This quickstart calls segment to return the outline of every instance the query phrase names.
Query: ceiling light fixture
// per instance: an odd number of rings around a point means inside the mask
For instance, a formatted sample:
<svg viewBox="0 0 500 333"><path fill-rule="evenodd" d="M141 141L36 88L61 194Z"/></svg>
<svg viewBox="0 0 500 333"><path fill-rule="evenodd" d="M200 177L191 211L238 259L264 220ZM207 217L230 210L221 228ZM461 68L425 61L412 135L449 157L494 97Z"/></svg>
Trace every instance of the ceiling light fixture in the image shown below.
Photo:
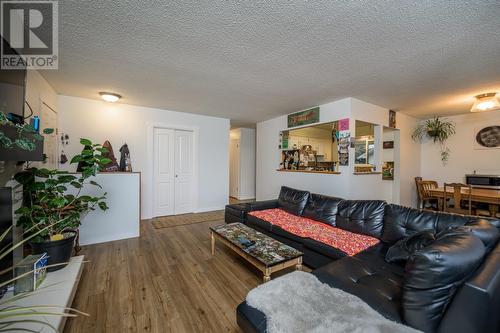
<svg viewBox="0 0 500 333"><path fill-rule="evenodd" d="M475 96L476 100L473 105L471 109L471 112L478 112L489 111L493 110L500 109L500 104L496 97L495 98L496 93L491 92L493 93L486 93L478 95Z"/></svg>
<svg viewBox="0 0 500 333"><path fill-rule="evenodd" d="M104 101L113 103L118 101L121 97L121 95L115 93L105 92L101 92L99 93L101 97Z"/></svg>

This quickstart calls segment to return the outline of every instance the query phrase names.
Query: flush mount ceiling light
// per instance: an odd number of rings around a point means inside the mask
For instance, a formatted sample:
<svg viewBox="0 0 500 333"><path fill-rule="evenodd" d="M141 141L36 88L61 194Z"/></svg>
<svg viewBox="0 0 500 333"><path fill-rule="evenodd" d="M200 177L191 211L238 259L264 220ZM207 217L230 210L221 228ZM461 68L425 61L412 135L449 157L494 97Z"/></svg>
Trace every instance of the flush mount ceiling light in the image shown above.
<svg viewBox="0 0 500 333"><path fill-rule="evenodd" d="M101 92L99 93L101 97L104 101L113 103L118 101L121 97L121 95L115 93L105 92Z"/></svg>
<svg viewBox="0 0 500 333"><path fill-rule="evenodd" d="M471 112L478 112L489 111L493 110L500 109L500 104L496 97L496 93L486 93L478 95L475 96L476 100L473 105L471 109Z"/></svg>

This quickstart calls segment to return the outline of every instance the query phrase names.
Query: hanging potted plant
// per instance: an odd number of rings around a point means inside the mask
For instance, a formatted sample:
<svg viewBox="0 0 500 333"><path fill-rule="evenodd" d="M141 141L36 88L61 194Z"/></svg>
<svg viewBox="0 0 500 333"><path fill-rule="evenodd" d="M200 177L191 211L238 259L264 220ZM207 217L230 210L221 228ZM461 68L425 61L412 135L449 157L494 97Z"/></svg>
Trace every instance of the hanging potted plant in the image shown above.
<svg viewBox="0 0 500 333"><path fill-rule="evenodd" d="M90 212L96 209L107 210L106 193L98 196L87 195L82 193L87 186L102 187L90 178L96 175L103 165L111 161L102 155L108 151L99 144L93 144L89 139L81 139L80 143L85 147L81 153L72 158L71 163L79 163L83 166L80 174L74 175L64 171L33 168L29 168L15 175L15 179L24 186L24 205L15 212L20 216L18 224L27 230L37 233L30 242L33 254L47 252L49 259L49 265L67 263L70 259L76 236L83 217ZM64 265L52 266L48 271L53 271L64 267Z"/></svg>
<svg viewBox="0 0 500 333"><path fill-rule="evenodd" d="M440 153L441 155L441 159L444 165L446 164L449 158L450 153L450 149L444 145L448 138L455 134L455 124L437 116L436 117L420 122L414 130L411 136L414 141L422 142L423 139L427 138L433 140L434 143L439 143L441 147Z"/></svg>

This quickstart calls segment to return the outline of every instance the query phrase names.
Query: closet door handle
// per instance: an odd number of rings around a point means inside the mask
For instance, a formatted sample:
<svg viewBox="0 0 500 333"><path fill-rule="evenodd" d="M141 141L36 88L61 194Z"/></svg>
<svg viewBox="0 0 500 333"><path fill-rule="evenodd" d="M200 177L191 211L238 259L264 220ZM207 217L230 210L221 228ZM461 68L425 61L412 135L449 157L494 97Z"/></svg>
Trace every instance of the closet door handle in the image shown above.
<svg viewBox="0 0 500 333"><path fill-rule="evenodd" d="M176 178L179 176L176 174L175 177Z"/></svg>

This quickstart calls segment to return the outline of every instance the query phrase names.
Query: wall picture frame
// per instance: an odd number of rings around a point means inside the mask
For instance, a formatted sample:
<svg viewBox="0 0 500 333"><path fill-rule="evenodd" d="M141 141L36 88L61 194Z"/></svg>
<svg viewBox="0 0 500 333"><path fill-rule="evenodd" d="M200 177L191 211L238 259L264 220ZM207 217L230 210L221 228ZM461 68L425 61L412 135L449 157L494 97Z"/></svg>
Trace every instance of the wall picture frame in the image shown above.
<svg viewBox="0 0 500 333"><path fill-rule="evenodd" d="M389 110L389 125L388 127L392 128L396 128L396 112L392 110Z"/></svg>
<svg viewBox="0 0 500 333"><path fill-rule="evenodd" d="M287 124L288 128L306 125L311 124L318 123L320 119L320 108L318 107L308 109L291 114L287 115Z"/></svg>
<svg viewBox="0 0 500 333"><path fill-rule="evenodd" d="M473 148L476 150L483 150L500 149L500 123L495 124L488 124L476 127L475 126L473 137Z"/></svg>
<svg viewBox="0 0 500 333"><path fill-rule="evenodd" d="M394 147L394 141L384 141L383 144L383 149L393 149Z"/></svg>

